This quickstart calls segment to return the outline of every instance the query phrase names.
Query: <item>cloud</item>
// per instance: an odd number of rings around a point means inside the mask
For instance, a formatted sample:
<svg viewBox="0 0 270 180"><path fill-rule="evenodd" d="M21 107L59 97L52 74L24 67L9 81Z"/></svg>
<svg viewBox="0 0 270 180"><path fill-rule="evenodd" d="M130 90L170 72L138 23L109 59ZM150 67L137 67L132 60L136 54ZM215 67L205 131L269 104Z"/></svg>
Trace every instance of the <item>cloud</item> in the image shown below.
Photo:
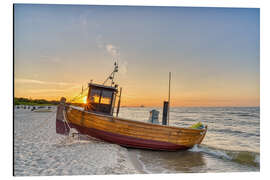
<svg viewBox="0 0 270 180"><path fill-rule="evenodd" d="M30 90L27 92L32 93L51 93L49 92L57 93L55 92L59 93L63 93L67 91L64 89L36 89L34 90Z"/></svg>
<svg viewBox="0 0 270 180"><path fill-rule="evenodd" d="M102 35L98 35L96 39L97 47L101 49L103 49L105 45L104 46L103 37Z"/></svg>
<svg viewBox="0 0 270 180"><path fill-rule="evenodd" d="M127 73L128 67L128 62L127 61L119 60L118 64L119 62L119 73L124 75L125 74Z"/></svg>
<svg viewBox="0 0 270 180"><path fill-rule="evenodd" d="M95 19L93 16L94 16L91 10L86 10L88 11L82 11L79 16L77 20L77 17L76 19L79 23L81 26L86 26L90 24L91 25L92 25L96 24Z"/></svg>
<svg viewBox="0 0 270 180"><path fill-rule="evenodd" d="M120 48L119 48L115 45L114 44L105 42L102 35L99 34L96 39L97 47L103 50L110 55L115 59L119 59L120 57Z"/></svg>
<svg viewBox="0 0 270 180"><path fill-rule="evenodd" d="M75 85L74 83L57 82L53 82L43 81L32 79L27 79L15 78L15 83L21 83L26 84L24 83L33 84L37 84L52 85L58 85L62 86Z"/></svg>
<svg viewBox="0 0 270 180"><path fill-rule="evenodd" d="M43 81L28 79L15 79L15 82L18 83L23 83L38 84L45 84L45 82Z"/></svg>
<svg viewBox="0 0 270 180"><path fill-rule="evenodd" d="M97 47L100 49L104 50L104 52L108 53L113 59L113 61L117 61L119 65L119 73L122 74L126 74L128 69L128 62L124 60L121 60L120 55L120 48L115 45L111 43L108 43L106 42L101 34L99 34L96 39Z"/></svg>
<svg viewBox="0 0 270 180"><path fill-rule="evenodd" d="M58 63L62 60L58 57L53 57L46 55L42 55L40 58L45 61L45 60L50 62L57 63Z"/></svg>
<svg viewBox="0 0 270 180"><path fill-rule="evenodd" d="M114 58L118 58L117 57L119 58L120 54L119 48L118 48L115 46L111 44L107 44L106 47L107 52Z"/></svg>
<svg viewBox="0 0 270 180"><path fill-rule="evenodd" d="M88 11L84 11L78 16L80 17L75 18L74 22L76 23L76 27L80 28L85 38L90 38L90 32L94 29L98 30L100 26L99 21L98 23L95 17L95 15L91 10L86 10Z"/></svg>

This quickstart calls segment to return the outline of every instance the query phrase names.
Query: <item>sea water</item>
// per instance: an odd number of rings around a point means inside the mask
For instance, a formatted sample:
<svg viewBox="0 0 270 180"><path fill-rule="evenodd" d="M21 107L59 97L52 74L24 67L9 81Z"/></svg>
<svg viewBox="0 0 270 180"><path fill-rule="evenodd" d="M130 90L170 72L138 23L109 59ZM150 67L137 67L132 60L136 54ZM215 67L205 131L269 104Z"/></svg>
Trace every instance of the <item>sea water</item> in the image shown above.
<svg viewBox="0 0 270 180"><path fill-rule="evenodd" d="M135 153L138 160L142 165L144 171L148 173L169 173L192 172L234 172L259 171L260 163L260 107L173 107L170 109L169 124L173 126L184 127L190 127L193 123L201 122L209 127L207 133L201 145L194 147L188 151L166 152L152 151L146 150L128 149L133 153ZM121 109L120 117L147 122L149 117L149 113L153 108L161 112L159 118L160 124L162 121L162 108L147 107L139 108L137 107L131 108L126 107Z"/></svg>

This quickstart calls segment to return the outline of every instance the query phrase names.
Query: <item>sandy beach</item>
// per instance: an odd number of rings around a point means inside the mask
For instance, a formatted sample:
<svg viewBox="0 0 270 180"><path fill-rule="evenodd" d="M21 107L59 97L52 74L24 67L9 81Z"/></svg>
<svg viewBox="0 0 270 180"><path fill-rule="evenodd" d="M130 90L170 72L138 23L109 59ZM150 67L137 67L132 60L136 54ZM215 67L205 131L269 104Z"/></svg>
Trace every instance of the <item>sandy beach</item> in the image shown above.
<svg viewBox="0 0 270 180"><path fill-rule="evenodd" d="M118 174L136 174L141 172L134 156L130 156L127 149L118 145L108 143L83 136L75 137L73 138L56 134L55 129L55 106L52 112L32 112L27 109L15 109L14 126L14 174L15 176L66 175L95 175ZM135 168L137 164L138 169Z"/></svg>

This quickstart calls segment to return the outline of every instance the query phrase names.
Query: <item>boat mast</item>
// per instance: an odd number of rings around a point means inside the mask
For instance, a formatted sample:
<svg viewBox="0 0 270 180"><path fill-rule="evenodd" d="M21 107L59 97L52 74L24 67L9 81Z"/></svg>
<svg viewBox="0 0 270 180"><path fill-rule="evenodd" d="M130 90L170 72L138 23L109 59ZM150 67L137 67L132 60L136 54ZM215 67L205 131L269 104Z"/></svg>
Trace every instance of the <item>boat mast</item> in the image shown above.
<svg viewBox="0 0 270 180"><path fill-rule="evenodd" d="M119 96L117 108L116 117L118 117L119 112L120 108L121 96L122 92L122 88L120 88L120 95Z"/></svg>
<svg viewBox="0 0 270 180"><path fill-rule="evenodd" d="M169 119L170 105L170 92L171 78L171 72L169 72L169 86L168 99L168 115L167 120L169 126Z"/></svg>
<svg viewBox="0 0 270 180"><path fill-rule="evenodd" d="M118 73L118 65L116 61L114 64L114 70L113 71L109 76L104 82L103 85L105 85L105 83L109 80L111 80L111 85L112 87L115 83L114 80L114 76L117 71Z"/></svg>
<svg viewBox="0 0 270 180"><path fill-rule="evenodd" d="M113 71L104 82L103 85L105 85L105 83L109 80L111 80L111 87L114 85L115 88L118 89L118 85L116 83L115 85L114 78L116 72L117 74L118 70L118 64L116 61L114 64L114 69ZM120 93L117 106L116 117L118 117L119 112L120 108L121 96L122 88L120 88ZM113 106L114 108L116 97L117 96L115 93L114 97L115 101L114 99L114 104ZM118 90L117 91L118 93Z"/></svg>

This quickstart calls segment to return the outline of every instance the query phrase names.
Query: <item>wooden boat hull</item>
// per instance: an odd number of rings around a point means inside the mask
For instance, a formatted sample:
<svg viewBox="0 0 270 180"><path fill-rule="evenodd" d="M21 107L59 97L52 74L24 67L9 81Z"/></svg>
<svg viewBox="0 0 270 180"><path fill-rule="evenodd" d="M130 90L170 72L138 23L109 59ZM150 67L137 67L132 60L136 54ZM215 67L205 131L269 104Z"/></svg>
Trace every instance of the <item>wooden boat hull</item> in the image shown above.
<svg viewBox="0 0 270 180"><path fill-rule="evenodd" d="M200 144L204 137L206 133L207 129L198 129L182 128L167 126L153 124L122 119L117 118L109 116L96 114L76 109L69 106L59 105L58 107L56 121L56 132L60 134L69 134L70 128L75 128L79 133L84 134L109 142L117 144L128 147L141 148L145 149L160 150L172 151L179 150L184 150L192 147L196 144Z"/></svg>
<svg viewBox="0 0 270 180"><path fill-rule="evenodd" d="M174 151L180 149L188 149L189 147L178 145L171 143L144 139L121 135L100 130L92 128L88 128L76 125L71 123L72 124L69 124L71 128L73 128L77 129L79 133L84 134L109 142L121 145L121 146L137 148L150 149L159 150L163 150ZM62 134L68 134L66 130L62 127L67 126L64 121L56 120L57 133Z"/></svg>

